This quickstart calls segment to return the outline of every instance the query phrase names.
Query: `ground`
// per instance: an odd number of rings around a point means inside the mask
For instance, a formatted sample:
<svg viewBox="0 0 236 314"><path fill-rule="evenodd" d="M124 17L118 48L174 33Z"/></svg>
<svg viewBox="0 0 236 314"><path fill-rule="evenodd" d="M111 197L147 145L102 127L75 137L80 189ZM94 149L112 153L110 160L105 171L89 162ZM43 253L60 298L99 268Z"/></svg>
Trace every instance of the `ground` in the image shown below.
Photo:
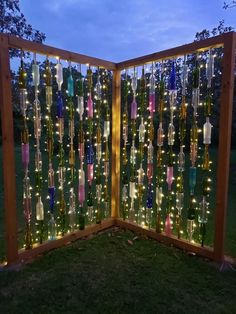
<svg viewBox="0 0 236 314"><path fill-rule="evenodd" d="M38 259L34 262L17 270L11 271L4 270L0 272L0 313L7 313L102 313L203 313L236 313L236 273L232 271L220 272L216 264L195 256L191 256L175 248L162 245L153 240L136 237L133 233L114 228L103 233L85 240L80 240L68 246L53 251Z"/></svg>

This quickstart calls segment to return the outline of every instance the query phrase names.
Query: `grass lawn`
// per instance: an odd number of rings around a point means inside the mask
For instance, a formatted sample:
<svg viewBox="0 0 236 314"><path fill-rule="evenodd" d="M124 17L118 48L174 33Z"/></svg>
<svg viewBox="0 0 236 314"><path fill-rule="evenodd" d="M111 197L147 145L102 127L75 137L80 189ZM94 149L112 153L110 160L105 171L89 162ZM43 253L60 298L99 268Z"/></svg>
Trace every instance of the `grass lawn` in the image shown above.
<svg viewBox="0 0 236 314"><path fill-rule="evenodd" d="M197 257L188 255L179 250L162 245L153 240L142 238L134 239L134 233L117 229L113 229L86 240L80 240L70 245L51 252L19 270L15 271L0 271L0 313L127 313L236 313L236 274L230 271L222 273L212 263Z"/></svg>

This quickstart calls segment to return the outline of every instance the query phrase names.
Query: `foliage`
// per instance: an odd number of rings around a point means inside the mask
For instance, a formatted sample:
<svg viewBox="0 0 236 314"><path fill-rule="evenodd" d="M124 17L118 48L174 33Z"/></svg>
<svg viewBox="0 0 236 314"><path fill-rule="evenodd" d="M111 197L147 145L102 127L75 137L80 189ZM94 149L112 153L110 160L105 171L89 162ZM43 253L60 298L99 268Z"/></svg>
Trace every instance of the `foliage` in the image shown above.
<svg viewBox="0 0 236 314"><path fill-rule="evenodd" d="M197 41L209 38L210 37L215 36L232 31L233 31L233 27L229 26L229 27L224 25L224 20L220 20L218 26L213 28L212 30L203 29L202 31L196 33L195 37L195 41Z"/></svg>
<svg viewBox="0 0 236 314"><path fill-rule="evenodd" d="M223 8L226 9L232 8L236 6L236 1L234 0L229 2L227 3L228 2L224 2Z"/></svg>
<svg viewBox="0 0 236 314"><path fill-rule="evenodd" d="M33 28L31 24L28 24L24 15L21 11L20 8L19 0L0 0L0 32L4 33L8 33L19 37L38 42L43 43L46 37L45 34ZM19 50L11 50L11 56L19 56Z"/></svg>

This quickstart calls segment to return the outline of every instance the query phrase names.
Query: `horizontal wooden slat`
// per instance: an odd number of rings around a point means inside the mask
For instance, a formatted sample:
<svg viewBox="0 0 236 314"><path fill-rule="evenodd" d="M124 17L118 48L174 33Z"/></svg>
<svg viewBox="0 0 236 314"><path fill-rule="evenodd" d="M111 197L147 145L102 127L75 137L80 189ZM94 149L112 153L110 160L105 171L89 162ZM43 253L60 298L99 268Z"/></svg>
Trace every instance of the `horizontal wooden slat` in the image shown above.
<svg viewBox="0 0 236 314"><path fill-rule="evenodd" d="M177 237L173 236L168 236L162 233L158 233L154 230L145 229L134 223L120 219L116 219L115 221L115 225L132 231L139 234L149 237L165 244L172 245L178 248L180 248L186 251L194 253L201 256L206 257L210 259L213 259L213 249L208 247L201 247L201 246L197 244L193 244L183 239L178 239Z"/></svg>
<svg viewBox="0 0 236 314"><path fill-rule="evenodd" d="M206 50L210 48L223 46L225 41L233 32L229 32L229 33L224 34L207 39L199 41L196 41L192 43L165 50L147 55L128 60L124 61L121 62L116 64L118 70L119 69L120 70L131 67L136 66L142 65L149 62L167 59L176 57L181 56L185 54L188 54L199 51L198 52Z"/></svg>
<svg viewBox="0 0 236 314"><path fill-rule="evenodd" d="M83 230L79 230L73 233L69 233L64 236L53 241L47 241L40 245L36 245L30 250L25 250L23 249L19 250L19 261L23 262L28 259L30 259L38 255L65 245L79 239L109 228L113 226L114 224L114 219L109 219L105 220L100 224L96 224L88 226Z"/></svg>
<svg viewBox="0 0 236 314"><path fill-rule="evenodd" d="M115 63L101 59L80 54L57 48L42 44L22 39L15 36L9 35L8 34L8 39L9 47L13 48L22 49L28 51L53 57L58 57L61 59L83 64L88 64L92 66L97 66L105 68L110 70L114 70L117 68L116 67Z"/></svg>

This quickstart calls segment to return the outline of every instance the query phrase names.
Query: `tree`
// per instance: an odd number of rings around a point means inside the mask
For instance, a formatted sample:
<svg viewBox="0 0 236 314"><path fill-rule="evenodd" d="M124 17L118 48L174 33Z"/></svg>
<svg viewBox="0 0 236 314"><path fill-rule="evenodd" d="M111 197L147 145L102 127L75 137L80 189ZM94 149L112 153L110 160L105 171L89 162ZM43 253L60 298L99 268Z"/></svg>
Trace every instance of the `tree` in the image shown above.
<svg viewBox="0 0 236 314"><path fill-rule="evenodd" d="M0 0L0 32L14 35L22 38L41 43L45 41L46 37L45 34L33 28L31 24L28 24L24 15L20 9L19 0ZM21 53L19 49L10 49L10 57L19 57ZM14 72L12 72L12 77L13 85L16 80L17 74ZM13 90L13 109L14 107L14 101L17 97L14 88ZM17 114L15 118L15 109L14 111L14 125L18 124L17 123ZM1 122L0 124L0 137L1 135Z"/></svg>
<svg viewBox="0 0 236 314"><path fill-rule="evenodd" d="M31 24L28 24L24 15L20 9L19 0L0 0L0 32L4 33L8 33L19 37L37 42L41 43L44 42L46 37L45 34L33 28ZM11 57L15 56L19 56L19 51L15 49L11 51Z"/></svg>
<svg viewBox="0 0 236 314"><path fill-rule="evenodd" d="M224 25L224 20L220 20L218 26L213 28L212 30L203 29L202 31L196 33L195 38L194 40L197 41L209 38L210 37L215 36L232 31L233 31L233 27L230 26L228 27Z"/></svg>
<svg viewBox="0 0 236 314"><path fill-rule="evenodd" d="M228 2L224 2L223 8L226 9L232 8L236 6L236 1L234 0L229 2L227 3Z"/></svg>

